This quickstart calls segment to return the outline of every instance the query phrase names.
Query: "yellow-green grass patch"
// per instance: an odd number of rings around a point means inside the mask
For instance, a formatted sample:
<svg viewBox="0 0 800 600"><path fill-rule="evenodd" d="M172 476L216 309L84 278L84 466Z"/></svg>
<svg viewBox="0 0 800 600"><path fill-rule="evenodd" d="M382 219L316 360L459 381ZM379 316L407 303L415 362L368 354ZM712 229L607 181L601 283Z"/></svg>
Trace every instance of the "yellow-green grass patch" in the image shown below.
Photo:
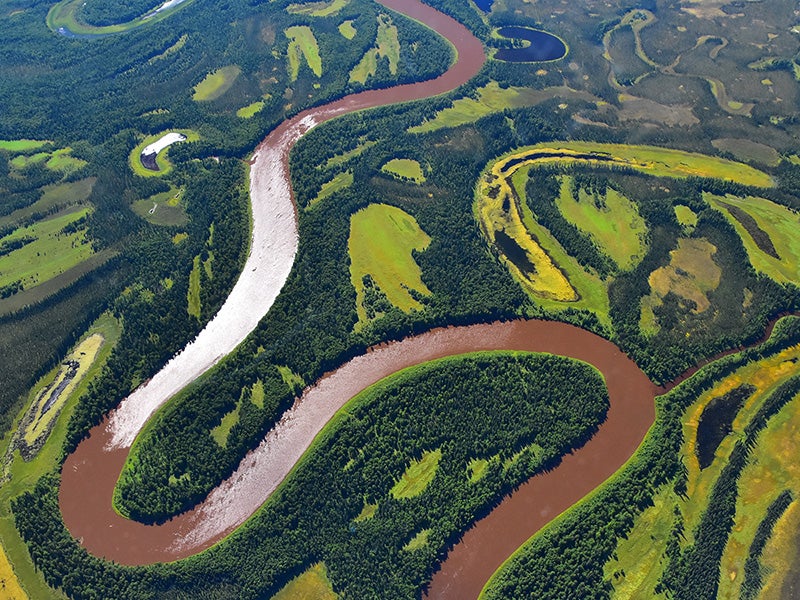
<svg viewBox="0 0 800 600"><path fill-rule="evenodd" d="M467 466L467 475L470 483L475 483L481 479L486 474L490 461L486 459L479 458L475 458L470 460Z"/></svg>
<svg viewBox="0 0 800 600"><path fill-rule="evenodd" d="M169 146L157 154L156 161L159 170L155 171L145 168L141 162L141 154L145 147L159 140L165 135L169 133L179 133L185 136L187 141L196 141L200 139L200 135L196 131L188 129L172 129L144 137L133 149L129 155L128 160L129 165L135 174L145 177L163 176L169 173L172 169L172 165L168 159Z"/></svg>
<svg viewBox="0 0 800 600"><path fill-rule="evenodd" d="M241 108L236 111L236 115L240 118L246 119L250 119L263 109L265 105L264 101L259 100Z"/></svg>
<svg viewBox="0 0 800 600"><path fill-rule="evenodd" d="M719 266L714 262L713 257L716 252L716 247L705 239L681 238L678 241L678 248L670 252L670 263L653 271L649 277L649 282L652 293L662 299L670 292L692 302L696 305L693 312L698 313L706 311L710 306L706 293L715 289L719 284L722 272Z"/></svg>
<svg viewBox="0 0 800 600"><path fill-rule="evenodd" d="M287 50L288 70L291 82L293 82L297 80L303 59L314 74L318 77L322 76L323 69L317 41L311 28L307 26L294 26L286 29L285 34L289 41Z"/></svg>
<svg viewBox="0 0 800 600"><path fill-rule="evenodd" d="M732 224L741 238L751 263L756 270L767 275L779 283L797 283L800 272L800 215L783 206L763 198L748 197L744 198L729 195L724 198L705 193L704 198L715 208L721 211ZM733 216L725 205L735 206L752 217L760 229L767 234L780 258L775 258L760 248L741 222Z"/></svg>
<svg viewBox="0 0 800 600"><path fill-rule="evenodd" d="M189 34L183 34L177 41L160 54L153 57L148 60L148 64L152 64L161 59L167 58L171 55L176 53L182 49L185 45L189 38Z"/></svg>
<svg viewBox="0 0 800 600"><path fill-rule="evenodd" d="M785 600L784 583L788 577L796 578L797 563L800 558L800 547L797 542L797 537L800 530L800 505L795 494L795 499L775 525L772 535L765 545L760 562L762 571L763 585L760 600Z"/></svg>
<svg viewBox="0 0 800 600"><path fill-rule="evenodd" d="M244 396L244 389L234 409L225 415L223 417L220 423L210 431L211 436L218 445L223 448L227 447L227 442L231 429L239 422Z"/></svg>
<svg viewBox="0 0 800 600"><path fill-rule="evenodd" d="M350 232L348 246L351 263L350 267L351 281L356 291L359 323L363 324L368 320L364 305L365 293L363 277L369 274L392 304L401 310L408 312L413 309L422 310L422 305L410 294L410 289L427 296L431 293L421 278L421 270L411 253L423 251L430 243L430 238L419 226L414 217L398 208L383 204L373 204L351 216Z"/></svg>
<svg viewBox="0 0 800 600"><path fill-rule="evenodd" d="M44 214L54 209L70 206L79 206L84 205L90 194L97 178L91 177L72 182L67 182L55 184L44 187L42 197L31 205L17 210L0 218L0 226L4 226L17 223L37 213Z"/></svg>
<svg viewBox="0 0 800 600"><path fill-rule="evenodd" d="M431 529L424 529L419 532L404 545L402 549L406 551L413 551L421 548L427 545L428 538L431 532Z"/></svg>
<svg viewBox="0 0 800 600"><path fill-rule="evenodd" d="M317 17L325 17L332 16L336 14L349 3L349 0L331 0L325 1L298 3L289 5L286 10L291 14L296 14Z"/></svg>
<svg viewBox="0 0 800 600"><path fill-rule="evenodd" d="M800 464L796 459L800 452L800 399L799 394L770 420L758 439L757 447L750 454L747 465L742 471L738 484L739 490L736 506L735 522L720 563L720 586L718 598L738 599L741 584L744 579L744 564L749 555L749 550L757 529L769 506L782 491L789 489L796 500L800 491Z"/></svg>
<svg viewBox="0 0 800 600"><path fill-rule="evenodd" d="M2 597L6 600L27 600L28 597L23 590L10 562L9 561L2 546L0 546L0 591L2 591Z"/></svg>
<svg viewBox="0 0 800 600"><path fill-rule="evenodd" d="M316 197L311 200L305 210L311 209L313 206L329 197L337 192L349 187L354 182L353 173L350 171L345 171L337 174L330 180L324 183L321 187Z"/></svg>
<svg viewBox="0 0 800 600"><path fill-rule="evenodd" d="M55 150L45 164L48 169L55 171L66 172L68 173L80 169L88 164L86 160L71 156L72 149L69 147Z"/></svg>
<svg viewBox="0 0 800 600"><path fill-rule="evenodd" d="M87 390L90 383L101 371L121 335L121 324L108 313L103 313L89 328L77 345L87 337L98 334L105 340L96 358L79 384L70 394L50 433L48 440L32 460L28 463L15 451L9 447L13 434L9 431L0 442L0 455L5 455L10 462L5 464L5 475L10 477L0 488L0 539L22 585L32 599L66 599L62 593L49 587L44 581L42 574L34 565L30 557L27 546L16 530L10 508L10 501L26 491L30 491L41 477L57 468L60 462L68 424L77 401ZM28 395L31 403L43 387L55 376L56 368L42 378ZM29 407L27 403L19 412L16 425L12 430L16 430Z"/></svg>
<svg viewBox="0 0 800 600"><path fill-rule="evenodd" d="M564 165L577 164L599 167L621 166L655 176L682 178L693 176L719 179L757 187L773 187L774 183L768 174L742 163L717 157L668 148L652 146L572 141L568 142L545 142L514 151L503 157L500 162L523 161L532 164L560 164ZM516 163L514 168L520 167Z"/></svg>
<svg viewBox="0 0 800 600"><path fill-rule="evenodd" d="M370 140L362 143L353 149L334 156L328 159L323 167L325 169L340 165L358 156L378 142Z"/></svg>
<svg viewBox="0 0 800 600"><path fill-rule="evenodd" d="M368 503L365 501L362 509L360 513L354 519L355 522L360 522L368 520L374 517L374 516L377 511L378 507L378 503L372 504Z"/></svg>
<svg viewBox="0 0 800 600"><path fill-rule="evenodd" d="M696 225L698 220L698 216L690 207L678 204L674 208L675 215L679 224L687 231L692 231Z"/></svg>
<svg viewBox="0 0 800 600"><path fill-rule="evenodd" d="M256 406L262 410L264 406L265 392L263 383L259 378L251 387L250 401ZM280 373L283 375L283 372Z"/></svg>
<svg viewBox="0 0 800 600"><path fill-rule="evenodd" d="M738 160L754 162L769 166L777 166L781 160L780 154L773 147L750 140L738 138L718 138L711 141L714 147L721 151L730 153Z"/></svg>
<svg viewBox="0 0 800 600"><path fill-rule="evenodd" d="M181 243L185 240L189 238L188 233L184 232L179 232L174 235L172 239L173 244L177 245Z"/></svg>
<svg viewBox="0 0 800 600"><path fill-rule="evenodd" d="M442 454L440 448L432 451L426 452L417 460L412 460L410 464L400 478L390 490L390 494L396 499L404 499L416 497L424 492L428 485L435 477Z"/></svg>
<svg viewBox="0 0 800 600"><path fill-rule="evenodd" d="M573 180L572 176L562 176L561 181L560 195L556 202L557 206L566 220L570 222L590 236L598 247L606 254L623 270L630 270L639 262L644 255L646 248L644 240L648 229L635 204L611 187L607 188L604 198L597 198L583 189L578 189L578 198L573 198Z"/></svg>
<svg viewBox="0 0 800 600"><path fill-rule="evenodd" d="M419 162L411 159L396 158L389 161L381 167L382 171L399 178L410 180L416 183L423 183L426 179L425 175Z"/></svg>
<svg viewBox="0 0 800 600"><path fill-rule="evenodd" d="M304 379L298 374L293 371L287 366L279 365L277 368L282 379L289 387L295 390L301 390L306 386ZM263 407L263 386L259 379L258 383L261 384L261 407Z"/></svg>
<svg viewBox="0 0 800 600"><path fill-rule="evenodd" d="M384 58L388 59L390 74L396 75L399 63L400 53L400 45L397 28L388 15L382 14L378 16L378 26L375 47L367 51L360 61L352 70L349 77L350 82L365 83L369 77L376 74L379 59Z"/></svg>
<svg viewBox="0 0 800 600"><path fill-rule="evenodd" d="M77 231L65 233L64 228L87 216L91 212L91 208L81 208L18 229L9 235L0 239L0 244L24 238L35 238L33 241L5 255L0 257L0 287L21 280L25 288L32 287L51 279L84 261L94 254L91 244L86 238L85 226L77 226Z"/></svg>
<svg viewBox="0 0 800 600"><path fill-rule="evenodd" d="M604 567L604 576L613 586L612 599L639 600L651 600L655 598L664 598L664 594L656 594L655 589L662 574L664 565L662 559L671 531L674 520L673 508L675 504L674 494L669 486L664 486L654 495L653 504L636 517L633 528L625 538L619 540L614 554Z"/></svg>
<svg viewBox="0 0 800 600"><path fill-rule="evenodd" d="M346 20L339 25L338 29L341 35L349 40L353 40L357 33L357 31L353 24L355 22L352 20Z"/></svg>
<svg viewBox="0 0 800 600"><path fill-rule="evenodd" d="M145 199L134 201L131 207L134 212L141 217L149 222L157 225L174 226L184 225L188 222L188 218L180 201L183 192L182 188L173 188L169 190L155 195Z"/></svg>
<svg viewBox="0 0 800 600"><path fill-rule="evenodd" d="M292 580L273 597L272 600L335 600L339 597L333 590L331 583L328 577L327 570L324 563L317 563Z"/></svg>
<svg viewBox="0 0 800 600"><path fill-rule="evenodd" d="M23 432L25 442L31 447L40 437L48 433L54 421L58 416L71 393L76 389L94 362L104 342L102 335L95 333L82 341L66 358L63 364L59 366L55 375L37 395L31 407L30 415Z"/></svg>
<svg viewBox="0 0 800 600"><path fill-rule="evenodd" d="M50 158L51 154L50 152L40 152L29 155L20 155L16 156L9 161L10 166L15 169L20 170L34 164L41 163Z"/></svg>
<svg viewBox="0 0 800 600"><path fill-rule="evenodd" d="M201 313L200 286L200 270L201 266L200 255L194 257L192 270L189 276L189 283L187 295L187 311L190 316L193 316L199 320Z"/></svg>
<svg viewBox="0 0 800 600"><path fill-rule="evenodd" d="M30 152L53 142L46 140L18 139L20 140L0 140L0 150L7 151L13 153L23 153Z"/></svg>
<svg viewBox="0 0 800 600"><path fill-rule="evenodd" d="M477 91L477 98L469 97L460 98L454 101L451 106L440 111L431 119L408 129L409 133L424 133L446 128L455 127L476 121L482 117L509 109L535 105L547 100L557 97L574 97L590 101L595 98L589 94L576 91L564 86L547 88L542 90L537 90L524 87L502 87L495 81L491 81Z"/></svg>
<svg viewBox="0 0 800 600"><path fill-rule="evenodd" d="M229 90L241 73L241 68L236 65L229 65L216 70L207 74L203 80L195 86L193 96L193 101L209 101L214 100L220 97Z"/></svg>

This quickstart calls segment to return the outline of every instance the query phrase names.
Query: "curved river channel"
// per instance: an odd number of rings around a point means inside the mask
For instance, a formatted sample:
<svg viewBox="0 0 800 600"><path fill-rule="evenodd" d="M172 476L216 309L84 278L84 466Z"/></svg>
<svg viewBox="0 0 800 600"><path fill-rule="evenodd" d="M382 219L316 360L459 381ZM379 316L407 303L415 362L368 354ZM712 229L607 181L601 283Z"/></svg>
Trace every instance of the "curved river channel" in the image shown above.
<svg viewBox="0 0 800 600"><path fill-rule="evenodd" d="M59 499L64 521L70 532L93 554L127 565L172 561L200 552L232 532L265 502L334 413L355 394L393 372L418 363L453 354L492 349L550 352L583 360L597 367L606 379L611 402L606 422L585 446L564 458L559 467L530 480L466 533L434 577L427 595L438 598L473 598L504 559L537 530L609 477L630 457L653 422L656 387L615 345L586 331L558 322L520 321L438 329L402 341L375 347L329 374L310 387L256 449L248 454L231 477L219 485L202 504L162 525L148 526L120 517L112 508L113 490L134 439L154 412L185 386L215 365L252 331L271 306L289 275L298 246L296 217L289 180L288 157L292 145L314 125L351 111L442 94L464 83L477 73L485 59L482 44L456 21L415 0L379 0L384 6L423 22L453 43L459 58L446 73L432 81L355 94L321 107L306 110L275 129L256 149L251 168L251 199L254 222L251 250L242 273L225 304L197 337L144 386L127 397L64 462Z"/></svg>

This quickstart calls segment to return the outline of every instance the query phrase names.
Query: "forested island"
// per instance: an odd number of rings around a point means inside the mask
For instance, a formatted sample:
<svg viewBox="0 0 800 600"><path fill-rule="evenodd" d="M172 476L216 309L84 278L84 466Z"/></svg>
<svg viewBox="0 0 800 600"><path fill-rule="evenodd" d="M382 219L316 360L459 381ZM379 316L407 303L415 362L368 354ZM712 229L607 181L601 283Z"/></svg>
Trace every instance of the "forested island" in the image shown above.
<svg viewBox="0 0 800 600"><path fill-rule="evenodd" d="M10 0L0 7L0 392L3 470L0 486L0 578L10 598L787 598L797 593L800 475L795 464L800 414L800 156L797 102L800 86L800 21L790 0L696 2L655 0L587 7L548 0L474 3L470 0L174 1L28 3ZM158 387L178 369L188 381L162 396L134 391ZM255 255L283 255L280 277ZM190 349L194 339L208 354L196 372ZM222 351L220 325L233 343Z"/></svg>

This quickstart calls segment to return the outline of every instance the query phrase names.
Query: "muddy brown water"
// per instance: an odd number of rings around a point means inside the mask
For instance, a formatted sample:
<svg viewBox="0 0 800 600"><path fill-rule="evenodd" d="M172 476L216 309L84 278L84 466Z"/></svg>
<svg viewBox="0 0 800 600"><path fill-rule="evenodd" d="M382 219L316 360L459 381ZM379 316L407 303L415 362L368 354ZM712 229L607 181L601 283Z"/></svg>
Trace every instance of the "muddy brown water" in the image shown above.
<svg viewBox="0 0 800 600"><path fill-rule="evenodd" d="M357 392L399 369L443 356L488 349L542 351L581 359L597 367L607 380L611 402L606 422L586 445L564 459L558 468L530 480L474 526L451 552L430 586L429 598L475 598L486 581L503 560L538 529L604 481L631 456L655 418L653 398L658 389L614 344L583 330L557 322L517 321L504 323L438 329L405 340L376 347L328 375L310 388L264 442L244 459L235 473L218 487L202 505L159 526L145 525L119 517L111 506L113 490L130 448L113 444L107 420L95 427L64 464L59 499L64 520L71 533L93 554L128 565L172 561L197 553L220 540L243 522L270 496L333 413ZM458 60L448 72L432 81L357 94L318 108L307 110L280 126L265 139L261 147L276 143L288 127L303 122L315 124L354 110L422 98L448 91L469 80L485 62L482 45L461 24L414 0L382 0L382 4L427 24L452 42L458 53ZM284 172L288 179L288 152L294 139L282 151Z"/></svg>

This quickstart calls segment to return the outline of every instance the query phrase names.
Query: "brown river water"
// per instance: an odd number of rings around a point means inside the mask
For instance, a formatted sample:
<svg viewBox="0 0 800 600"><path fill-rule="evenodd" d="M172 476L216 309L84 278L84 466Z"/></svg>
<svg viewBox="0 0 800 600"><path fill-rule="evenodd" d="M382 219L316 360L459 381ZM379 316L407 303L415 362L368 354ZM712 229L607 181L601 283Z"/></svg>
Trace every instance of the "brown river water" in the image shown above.
<svg viewBox="0 0 800 600"><path fill-rule="evenodd" d="M531 535L610 476L631 456L654 420L654 396L659 390L614 344L579 328L557 322L518 321L434 330L405 340L378 346L322 378L314 387L309 388L258 448L246 456L234 474L214 490L200 506L159 526L145 525L122 518L112 509L111 496L135 435L147 419L168 397L155 401L127 422L114 414L126 412L125 402L86 438L64 463L59 500L66 527L91 553L124 564L133 565L176 560L197 553L225 537L258 509L278 486L332 415L355 394L395 371L429 360L459 353L492 349L540 351L578 358L595 366L605 377L611 401L606 422L585 446L566 457L556 469L531 479L473 527L452 550L433 580L427 595L432 598L474 598L500 563ZM469 80L481 67L485 59L482 44L457 22L414 0L380 0L383 5L421 21L451 41L459 53L457 62L443 75L432 81L357 94L318 108L307 110L281 125L264 140L257 151L278 158L283 180L288 181L288 153L295 141L313 125L355 110L423 98L448 91Z"/></svg>

